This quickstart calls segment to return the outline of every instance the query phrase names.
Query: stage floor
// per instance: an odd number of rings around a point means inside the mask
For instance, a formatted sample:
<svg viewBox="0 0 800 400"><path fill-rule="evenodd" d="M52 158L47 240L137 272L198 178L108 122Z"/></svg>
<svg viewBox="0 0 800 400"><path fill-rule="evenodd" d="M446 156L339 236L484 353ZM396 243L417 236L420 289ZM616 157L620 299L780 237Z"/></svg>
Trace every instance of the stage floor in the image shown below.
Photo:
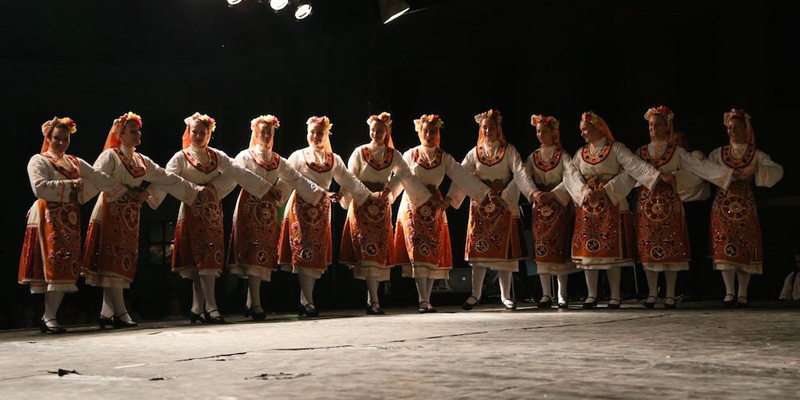
<svg viewBox="0 0 800 400"><path fill-rule="evenodd" d="M267 322L251 323L238 316L228 317L232 323L220 326L194 325L181 321L143 323L138 329L98 331L96 327L73 327L68 334L51 336L29 330L0 332L0 391L2 399L151 399L204 398L215 399L272 398L410 398L685 399L783 399L800 398L800 309L781 307L757 307L745 310L724 310L713 304L683 308L673 311L641 309L639 303L625 304L622 310L563 310L539 311L534 308L514 312L500 311L497 306L480 306L468 313L453 307L442 308L438 314L417 314L415 309L389 309L386 316L365 316L362 311L328 313L317 319L299 320L291 315L270 315ZM59 376L58 369L78 372Z"/></svg>

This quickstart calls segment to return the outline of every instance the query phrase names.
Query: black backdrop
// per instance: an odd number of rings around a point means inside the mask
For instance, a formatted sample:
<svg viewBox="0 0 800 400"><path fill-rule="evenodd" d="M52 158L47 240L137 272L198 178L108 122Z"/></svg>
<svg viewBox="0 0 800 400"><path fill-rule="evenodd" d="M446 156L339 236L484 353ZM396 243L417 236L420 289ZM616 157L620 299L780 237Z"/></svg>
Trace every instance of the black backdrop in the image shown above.
<svg viewBox="0 0 800 400"><path fill-rule="evenodd" d="M328 115L334 124L333 149L346 160L354 147L368 141L366 116L386 110L394 114L394 144L402 150L418 144L411 120L423 113L438 113L446 120L441 146L459 159L473 146L478 132L471 116L491 107L503 110L505 136L526 155L538 145L528 119L532 111L562 118L562 143L571 151L581 144L578 129L579 113L591 109L606 118L616 138L632 148L647 142L647 128L642 116L647 107L666 104L675 110L677 129L687 132L694 147L707 152L727 141L721 114L733 107L744 108L753 116L757 145L785 167L785 179L773 189L757 191L764 230L767 274L752 281L752 298L775 298L783 276L792 268L796 239L792 225L798 222L796 176L798 77L796 12L779 1L642 2L638 1L410 1L415 11L387 25L380 24L375 0L316 0L311 18L296 22L288 9L274 14L265 3L246 2L230 9L223 0L4 2L0 7L0 80L6 170L5 244L0 254L7 264L0 274L0 328L28 325L42 300L15 283L25 212L33 200L23 165L41 147L40 124L55 115L75 118L78 128L69 152L92 163L100 151L112 119L130 109L144 117L142 152L163 165L179 147L183 118L197 110L214 116L219 124L211 144L233 156L248 143L250 118L271 112L283 120L276 138L276 150L285 156L305 145L304 122L309 115ZM190 297L188 285L167 272L167 267L147 265L147 230L152 222L174 219L178 204L174 200L142 214L143 249L139 275L129 296L133 309L148 318L185 311ZM363 284L354 282L345 268L336 265L318 287L317 302L328 308L363 304ZM74 322L94 318L99 310L99 291L82 286L78 295L68 295L63 313ZM290 309L298 292L293 278L282 276L264 290L269 309ZM244 292L235 279L223 279L218 292L225 311L240 310ZM456 260L462 257L465 209L449 212ZM711 273L703 284L709 295L721 295L721 278ZM334 214L334 242L338 241L344 212ZM229 196L224 203L228 224L236 196ZM86 221L93 202L83 207Z"/></svg>

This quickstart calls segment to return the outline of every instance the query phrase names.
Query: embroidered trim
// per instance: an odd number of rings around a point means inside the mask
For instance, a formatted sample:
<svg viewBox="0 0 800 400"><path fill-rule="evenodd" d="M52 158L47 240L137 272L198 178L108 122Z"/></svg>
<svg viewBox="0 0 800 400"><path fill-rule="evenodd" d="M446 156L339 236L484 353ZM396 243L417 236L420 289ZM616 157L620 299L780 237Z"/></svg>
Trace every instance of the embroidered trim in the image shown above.
<svg viewBox="0 0 800 400"><path fill-rule="evenodd" d="M141 177L145 175L147 171L145 164L141 155L137 153L133 154L138 157L141 165L136 164L134 160L130 158L123 152L117 148L113 149L127 171L132 177L137 178Z"/></svg>
<svg viewBox="0 0 800 400"><path fill-rule="evenodd" d="M728 166L736 169L744 167L749 165L753 160L755 152L754 146L749 146L745 154L742 158L737 160L732 156L731 151L731 145L727 145L722 147L721 152L721 158L724 163Z"/></svg>
<svg viewBox="0 0 800 400"><path fill-rule="evenodd" d="M549 171L555 168L559 165L563 151L560 149L555 152L549 161L543 161L541 155L541 149L536 149L533 154L534 156L534 165L539 169L545 172Z"/></svg>
<svg viewBox="0 0 800 400"><path fill-rule="evenodd" d="M208 174L216 170L218 166L216 151L210 151L207 147L206 150L209 156L209 162L206 164L201 164L191 153L186 150L182 151L185 157L190 164L197 169L202 172Z"/></svg>
<svg viewBox="0 0 800 400"><path fill-rule="evenodd" d="M313 163L308 161L307 151L303 151L303 156L306 163L309 168L314 171L318 173L323 173L327 172L331 170L333 166L333 153L326 153L326 159L323 164L319 164Z"/></svg>
<svg viewBox="0 0 800 400"><path fill-rule="evenodd" d="M273 151L272 154L272 159L268 162L263 159L260 154L256 152L249 148L249 153L256 163L267 171L271 171L277 169L280 163L280 155L279 155Z"/></svg>
<svg viewBox="0 0 800 400"><path fill-rule="evenodd" d="M69 170L57 164L57 160L47 153L41 153L51 164L57 171L69 179L76 179L80 177L80 168L76 158L72 156L68 155L63 156L74 166L74 170Z"/></svg>
<svg viewBox="0 0 800 400"><path fill-rule="evenodd" d="M611 151L612 146L612 142L607 141L602 149L599 154L594 155L590 155L590 145L588 144L583 147L581 155L583 161L588 163L594 165L598 164L602 162L607 158Z"/></svg>
<svg viewBox="0 0 800 400"><path fill-rule="evenodd" d="M361 147L361 152L362 156L365 160L373 169L378 170L382 170L390 166L392 163L394 155L394 148L386 147L383 161L377 161L373 156L370 150L367 146Z"/></svg>
<svg viewBox="0 0 800 400"><path fill-rule="evenodd" d="M502 145L499 150L496 157L491 158L486 154L484 149L482 145L476 146L476 152L479 162L485 165L490 166L496 165L502 161L506 153L507 145Z"/></svg>
<svg viewBox="0 0 800 400"><path fill-rule="evenodd" d="M653 160L649 152L647 145L641 146L639 150L640 156L643 160L653 165L654 167L659 168L665 165L670 162L674 154L676 149L675 145L669 144L663 154L657 159Z"/></svg>
<svg viewBox="0 0 800 400"><path fill-rule="evenodd" d="M429 163L424 160L420 155L419 149L414 149L412 156L415 162L422 167L429 170L437 167L441 164L443 157L443 152L440 148L436 148L434 158Z"/></svg>

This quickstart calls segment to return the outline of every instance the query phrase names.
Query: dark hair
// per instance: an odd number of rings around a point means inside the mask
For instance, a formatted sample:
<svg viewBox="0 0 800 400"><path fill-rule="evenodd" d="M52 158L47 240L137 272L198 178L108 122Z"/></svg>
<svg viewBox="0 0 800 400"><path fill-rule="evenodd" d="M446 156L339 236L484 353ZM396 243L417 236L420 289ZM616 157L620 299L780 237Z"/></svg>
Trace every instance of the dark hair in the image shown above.
<svg viewBox="0 0 800 400"><path fill-rule="evenodd" d="M69 132L70 131L70 127L63 123L59 122L58 122L54 124L50 130L47 135L48 140L52 140L52 135L54 131L56 128L60 128L64 129Z"/></svg>

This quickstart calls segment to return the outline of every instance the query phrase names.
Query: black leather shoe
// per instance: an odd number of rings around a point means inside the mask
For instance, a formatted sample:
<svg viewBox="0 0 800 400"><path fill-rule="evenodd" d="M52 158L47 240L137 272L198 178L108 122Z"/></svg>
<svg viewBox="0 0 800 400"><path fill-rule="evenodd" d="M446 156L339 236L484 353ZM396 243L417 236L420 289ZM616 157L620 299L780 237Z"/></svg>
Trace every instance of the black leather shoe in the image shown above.
<svg viewBox="0 0 800 400"><path fill-rule="evenodd" d="M508 302L504 301L502 301L502 303L504 307L507 311L515 311L516 309L516 303L510 300Z"/></svg>
<svg viewBox="0 0 800 400"><path fill-rule="evenodd" d="M423 301L418 304L418 313L429 313L429 311L428 307L429 303L427 301Z"/></svg>
<svg viewBox="0 0 800 400"><path fill-rule="evenodd" d="M305 306L301 305L300 305L298 310L298 314L299 316L303 316L303 315L311 317L315 317L319 316L319 311L318 311L313 303L310 303Z"/></svg>
<svg viewBox="0 0 800 400"><path fill-rule="evenodd" d="M126 321L121 319L121 316L126 314L130 316L131 315L126 312L125 313L118 315L120 316L115 316L113 319L113 325L115 329L124 328L133 328L138 326L138 323L134 321Z"/></svg>
<svg viewBox="0 0 800 400"><path fill-rule="evenodd" d="M479 299L473 296L471 296L462 304L461 308L464 310L469 311L467 310L472 310L477 303L478 305ZM470 298L475 300L475 303L470 303L469 300Z"/></svg>
<svg viewBox="0 0 800 400"><path fill-rule="evenodd" d="M727 307L728 308L734 307L736 304L735 298L733 294L726 294L724 299L723 300L723 306ZM730 296L730 300L724 300L729 296Z"/></svg>
<svg viewBox="0 0 800 400"><path fill-rule="evenodd" d="M667 309L676 309L677 305L675 298L671 297L666 297L668 298L665 298L664 308ZM671 303L669 302L671 299Z"/></svg>
<svg viewBox="0 0 800 400"><path fill-rule="evenodd" d="M540 309L550 309L552 306L552 298L549 296L545 296L543 297L547 297L548 301L541 301L537 302L537 308Z"/></svg>
<svg viewBox="0 0 800 400"><path fill-rule="evenodd" d="M594 299L590 302L586 302L586 301L582 304L582 308L585 309L592 309L596 307L597 303L597 301L595 297L590 297L592 296L588 297L587 296L586 300L591 299L589 298Z"/></svg>
<svg viewBox="0 0 800 400"><path fill-rule="evenodd" d="M197 314L192 311L190 311L189 318L191 323L194 324L198 322L205 323L206 321L205 317L203 312Z"/></svg>
<svg viewBox="0 0 800 400"><path fill-rule="evenodd" d="M385 314L385 313L381 307L379 302L375 302L366 306L366 314L371 315L381 315Z"/></svg>
<svg viewBox="0 0 800 400"><path fill-rule="evenodd" d="M212 311L208 311L204 312L204 314L205 322L211 324L224 324L225 322L224 318L220 315L215 317L211 317L210 313L218 310L210 310Z"/></svg>
<svg viewBox="0 0 800 400"><path fill-rule="evenodd" d="M53 334L61 334L66 332L67 330L64 328L60 326L51 327L47 325L47 322L55 320L55 319L48 320L46 321L42 319L40 322L40 332L42 333Z"/></svg>
<svg viewBox="0 0 800 400"><path fill-rule="evenodd" d="M568 309L569 307L567 302L559 302L558 304L558 308L561 309Z"/></svg>
<svg viewBox="0 0 800 400"><path fill-rule="evenodd" d="M607 305L606 309L620 309L621 305L621 302L617 299L610 299L608 304ZM611 303L611 301L617 301L617 303Z"/></svg>
<svg viewBox="0 0 800 400"><path fill-rule="evenodd" d="M98 324L100 329L104 329L107 327L114 327L114 321L113 317L111 318L100 315L98 322Z"/></svg>
<svg viewBox="0 0 800 400"><path fill-rule="evenodd" d="M749 307L749 303L748 302L747 297L741 296L739 296L736 303L736 306L740 308L747 308Z"/></svg>
<svg viewBox="0 0 800 400"><path fill-rule="evenodd" d="M646 300L644 301L643 306L648 309L653 309L656 303L656 299L657 300L655 296L648 296ZM651 302L649 301L652 297L653 301Z"/></svg>
<svg viewBox="0 0 800 400"><path fill-rule="evenodd" d="M255 321L261 321L266 319L266 313L261 306L256 306L254 307L246 307L244 312L244 316L247 317L251 318ZM262 312L257 312L253 310L257 308L262 310L260 311Z"/></svg>

